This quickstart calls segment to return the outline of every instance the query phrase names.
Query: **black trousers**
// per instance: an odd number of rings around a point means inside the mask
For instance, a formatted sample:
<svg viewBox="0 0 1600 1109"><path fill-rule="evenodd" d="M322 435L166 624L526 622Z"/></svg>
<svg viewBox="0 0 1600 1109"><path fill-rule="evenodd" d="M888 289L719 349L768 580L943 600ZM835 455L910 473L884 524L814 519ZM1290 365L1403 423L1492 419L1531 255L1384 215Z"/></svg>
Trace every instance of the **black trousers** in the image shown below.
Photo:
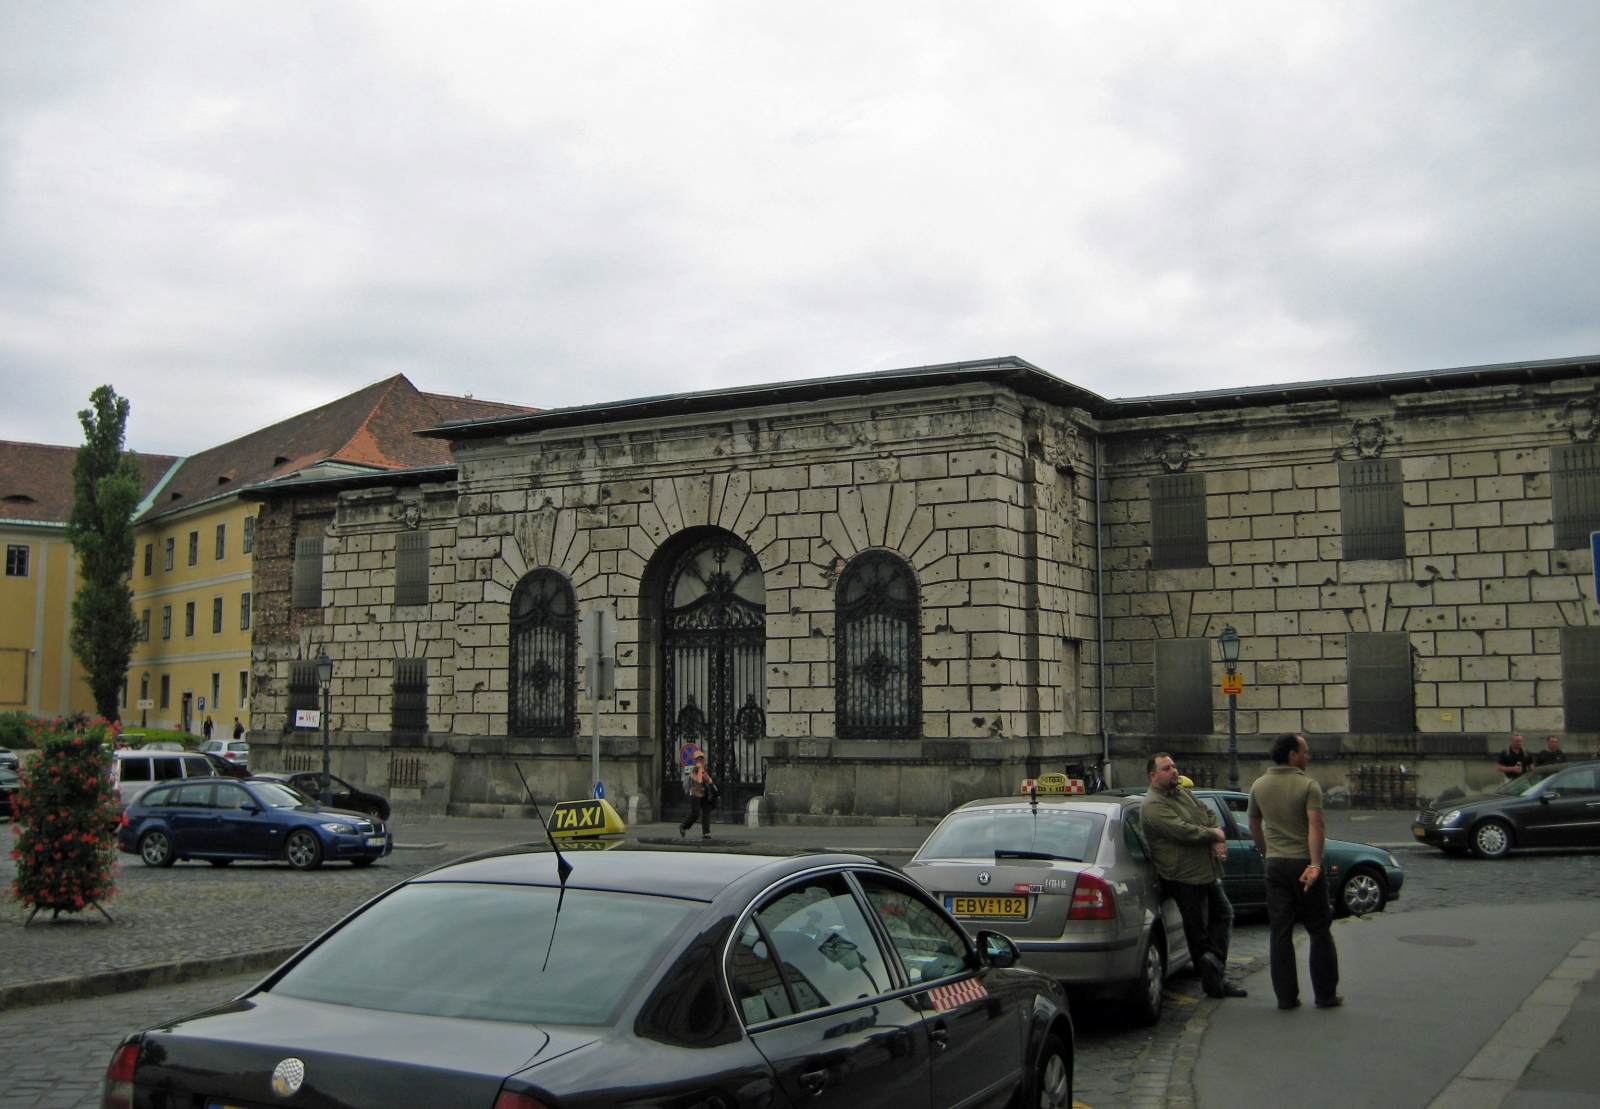
<svg viewBox="0 0 1600 1109"><path fill-rule="evenodd" d="M703 834L709 837L713 806L708 797L699 797L691 795L689 799L690 803L690 813L680 825L680 831L687 831L698 819L702 822Z"/></svg>
<svg viewBox="0 0 1600 1109"><path fill-rule="evenodd" d="M1281 1005L1299 1000L1299 984L1294 947L1294 928L1297 923L1306 928L1310 941L1310 973L1315 999L1329 999L1337 993L1339 974L1336 947L1331 933L1332 913L1327 882L1320 874L1308 890L1301 885L1300 877L1310 860L1270 857L1265 860L1271 978L1276 998Z"/></svg>
<svg viewBox="0 0 1600 1109"><path fill-rule="evenodd" d="M1165 893L1174 899L1181 913L1185 937L1193 963L1201 976L1205 991L1212 996L1220 996L1226 982L1225 971L1233 927L1234 911L1220 880L1204 884L1193 884L1167 880L1163 882ZM1214 961L1207 959L1206 955L1214 956Z"/></svg>

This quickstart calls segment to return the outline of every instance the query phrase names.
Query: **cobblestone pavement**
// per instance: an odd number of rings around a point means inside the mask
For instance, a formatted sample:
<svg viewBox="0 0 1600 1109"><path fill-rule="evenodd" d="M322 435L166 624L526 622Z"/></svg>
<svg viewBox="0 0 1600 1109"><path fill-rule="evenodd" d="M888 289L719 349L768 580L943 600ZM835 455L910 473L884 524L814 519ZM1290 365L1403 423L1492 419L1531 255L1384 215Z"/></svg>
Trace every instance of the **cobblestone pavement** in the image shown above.
<svg viewBox="0 0 1600 1109"><path fill-rule="evenodd" d="M64 924L23 929L1 916L0 982L288 943L309 938L385 886L457 854L527 837L519 821L439 821L408 829L412 842L445 842L438 851L402 852L366 872L333 865L306 875L281 867L241 864L222 870L201 864L181 864L167 871L125 866L113 909L118 925ZM0 1013L0 1109L57 1109L96 1104L99 1078L117 1039L129 1030L224 1000L250 985L259 976L244 976ZM1154 1029L1130 1028L1111 1005L1085 1004L1074 1007L1077 1030L1077 1098L1093 1109L1152 1109L1193 1105L1187 1078L1209 1013L1219 1003L1202 997L1198 978L1186 972L1169 981L1167 1012ZM1452 858L1408 845L1394 850L1408 874L1403 897L1389 912L1458 905L1600 897L1600 852L1552 851L1519 855L1498 863ZM928 829L728 829L723 840L787 842L841 849L860 843L905 850ZM1236 927L1231 974L1240 979L1265 960L1266 930L1263 920L1243 918ZM1398 841L1392 830L1366 836L1360 824L1335 832L1345 838ZM660 826L640 832L659 836Z"/></svg>

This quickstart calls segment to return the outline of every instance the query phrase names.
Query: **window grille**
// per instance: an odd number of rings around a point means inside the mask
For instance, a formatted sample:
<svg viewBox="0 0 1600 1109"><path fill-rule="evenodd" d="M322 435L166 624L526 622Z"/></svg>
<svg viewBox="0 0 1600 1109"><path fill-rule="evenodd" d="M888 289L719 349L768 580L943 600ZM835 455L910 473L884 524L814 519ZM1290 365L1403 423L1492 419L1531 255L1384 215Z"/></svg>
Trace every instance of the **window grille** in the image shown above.
<svg viewBox="0 0 1600 1109"><path fill-rule="evenodd" d="M143 570L143 575L147 577L152 575L153 571L153 543L147 543L144 547Z"/></svg>
<svg viewBox="0 0 1600 1109"><path fill-rule="evenodd" d="M1206 475L1202 473L1184 473L1152 476L1150 504L1151 567L1157 569L1203 567L1209 565L1206 501Z"/></svg>
<svg viewBox="0 0 1600 1109"><path fill-rule="evenodd" d="M218 523L215 529L215 541L214 558L219 561L225 559L226 544L225 537L226 527L225 523Z"/></svg>
<svg viewBox="0 0 1600 1109"><path fill-rule="evenodd" d="M1340 464L1341 522L1344 560L1394 559L1406 557L1406 550L1401 467L1399 459L1367 459Z"/></svg>
<svg viewBox="0 0 1600 1109"><path fill-rule="evenodd" d="M220 634L223 629L223 598L219 596L213 598L212 613L212 634Z"/></svg>
<svg viewBox="0 0 1600 1109"><path fill-rule="evenodd" d="M323 540L321 536L297 537L292 589L292 606L298 609L322 607L322 572Z"/></svg>
<svg viewBox="0 0 1600 1109"><path fill-rule="evenodd" d="M842 738L917 738L920 734L920 639L918 587L910 567L896 555L871 550L855 558L840 576L836 593L836 732Z"/></svg>
<svg viewBox="0 0 1600 1109"><path fill-rule="evenodd" d="M252 592L245 591L240 594L240 630L250 630L252 622Z"/></svg>
<svg viewBox="0 0 1600 1109"><path fill-rule="evenodd" d="M238 674L238 704L241 710L249 710L249 671L241 670Z"/></svg>
<svg viewBox="0 0 1600 1109"><path fill-rule="evenodd" d="M427 730L427 695L428 685L425 659L396 659L394 665L392 716L392 729L397 732L422 732Z"/></svg>
<svg viewBox="0 0 1600 1109"><path fill-rule="evenodd" d="M1352 633L1347 636L1348 671L1349 731L1356 734L1404 734L1416 731L1412 656L1408 632Z"/></svg>
<svg viewBox="0 0 1600 1109"><path fill-rule="evenodd" d="M1165 735L1205 735L1213 732L1212 693L1212 640L1203 638L1161 639L1155 642L1155 733Z"/></svg>
<svg viewBox="0 0 1600 1109"><path fill-rule="evenodd" d="M191 531L188 535L187 560L187 566L194 566L198 565L199 557L199 531Z"/></svg>
<svg viewBox="0 0 1600 1109"><path fill-rule="evenodd" d="M29 576L30 547L25 544L8 544L6 551L5 576L12 577L25 577Z"/></svg>
<svg viewBox="0 0 1600 1109"><path fill-rule="evenodd" d="M170 572L174 569L175 547L175 537L169 537L165 539L164 548L164 572Z"/></svg>
<svg viewBox="0 0 1600 1109"><path fill-rule="evenodd" d="M417 789L425 787L426 783L425 771L423 758L414 756L396 756L391 757L389 784L391 788L408 788Z"/></svg>
<svg viewBox="0 0 1600 1109"><path fill-rule="evenodd" d="M184 635L191 638L195 633L196 602L192 601L188 601L185 605L185 614Z"/></svg>
<svg viewBox="0 0 1600 1109"><path fill-rule="evenodd" d="M526 576L517 586L512 599L510 624L511 656L511 696L509 726L511 734L522 736L567 737L574 733L576 693L576 602L571 586L559 572L543 568Z"/></svg>
<svg viewBox="0 0 1600 1109"><path fill-rule="evenodd" d="M252 516L246 516L243 520L242 540L241 549L243 554L252 554L254 545L256 518Z"/></svg>
<svg viewBox="0 0 1600 1109"><path fill-rule="evenodd" d="M402 532L396 536L396 581L394 605L422 605L428 603L429 553L431 533L425 530Z"/></svg>
<svg viewBox="0 0 1600 1109"><path fill-rule="evenodd" d="M290 664L286 729L293 727L294 713L300 710L319 710L321 688L317 675L316 661L312 660L294 660Z"/></svg>
<svg viewBox="0 0 1600 1109"><path fill-rule="evenodd" d="M1600 530L1600 442L1554 446L1551 451L1551 488L1552 514L1555 527L1555 548L1561 550L1586 549L1590 543L1590 533Z"/></svg>
<svg viewBox="0 0 1600 1109"><path fill-rule="evenodd" d="M1600 627L1568 627L1562 629L1560 642L1562 658L1563 698L1566 731L1570 733L1600 733Z"/></svg>
<svg viewBox="0 0 1600 1109"><path fill-rule="evenodd" d="M172 633L172 606L168 605L164 605L162 609L162 640L170 640Z"/></svg>
<svg viewBox="0 0 1600 1109"><path fill-rule="evenodd" d="M151 610L148 608L142 609L140 625L140 635L139 637L141 642L149 642L151 631Z"/></svg>
<svg viewBox="0 0 1600 1109"><path fill-rule="evenodd" d="M162 675L160 678L160 694L158 703L160 708L165 710L170 708L170 700L171 680L170 675Z"/></svg>

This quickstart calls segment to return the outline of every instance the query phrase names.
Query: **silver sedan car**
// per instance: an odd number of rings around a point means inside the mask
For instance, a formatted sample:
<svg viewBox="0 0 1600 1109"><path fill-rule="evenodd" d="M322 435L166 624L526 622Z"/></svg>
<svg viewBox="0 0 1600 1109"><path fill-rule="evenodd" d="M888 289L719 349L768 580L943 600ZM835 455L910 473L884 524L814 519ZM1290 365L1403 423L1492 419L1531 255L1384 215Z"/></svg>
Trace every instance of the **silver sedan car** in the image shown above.
<svg viewBox="0 0 1600 1109"><path fill-rule="evenodd" d="M1149 1024L1160 1018L1165 977L1190 961L1177 905L1163 894L1139 825L1139 798L1103 796L988 799L971 802L947 815L905 867L905 873L934 895L971 931L988 928L1010 936L1022 954L1024 965L1061 981L1071 992L1090 997L1113 997L1125 1002L1134 1021Z"/></svg>

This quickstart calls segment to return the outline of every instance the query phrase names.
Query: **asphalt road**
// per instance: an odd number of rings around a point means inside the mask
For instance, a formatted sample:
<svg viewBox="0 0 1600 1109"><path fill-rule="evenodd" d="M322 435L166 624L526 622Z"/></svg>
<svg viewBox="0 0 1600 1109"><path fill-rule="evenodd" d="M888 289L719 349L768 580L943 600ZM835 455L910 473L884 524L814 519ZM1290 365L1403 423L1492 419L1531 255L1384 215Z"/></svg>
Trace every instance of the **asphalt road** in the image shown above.
<svg viewBox="0 0 1600 1109"><path fill-rule="evenodd" d="M366 871L332 865L305 875L271 864L237 864L224 870L192 863L154 871L125 856L111 925L79 921L18 927L23 917L9 906L0 921L7 942L0 946L0 984L196 955L217 954L307 940L389 884L453 857L530 838L539 829L532 822L435 819L397 825L397 840L434 847L402 852ZM0 1013L0 1109L60 1109L97 1104L99 1077L115 1043L124 1032L228 999L257 980L253 975ZM1518 855L1499 863L1450 858L1409 845L1409 813L1329 813L1330 835L1394 845L1408 876L1404 894L1388 913L1463 907L1600 900L1600 852L1555 851ZM1078 1035L1077 1097L1093 1109L1146 1109L1169 1104L1168 1078L1175 1059L1192 1059L1200 1049L1195 1017L1204 1008L1197 979L1185 973L1169 981L1167 1017L1154 1029L1131 1029L1111 1006L1085 1004L1074 1009ZM929 828L718 827L714 842L754 847L862 850L890 860L906 858ZM1265 966L1265 924L1241 919L1234 940L1232 976L1241 981ZM675 827L657 824L632 830L640 838L674 839ZM9 881L9 859L0 864L0 881ZM1266 987L1260 977L1249 984L1255 993ZM1583 1063L1552 1061L1555 1070Z"/></svg>

